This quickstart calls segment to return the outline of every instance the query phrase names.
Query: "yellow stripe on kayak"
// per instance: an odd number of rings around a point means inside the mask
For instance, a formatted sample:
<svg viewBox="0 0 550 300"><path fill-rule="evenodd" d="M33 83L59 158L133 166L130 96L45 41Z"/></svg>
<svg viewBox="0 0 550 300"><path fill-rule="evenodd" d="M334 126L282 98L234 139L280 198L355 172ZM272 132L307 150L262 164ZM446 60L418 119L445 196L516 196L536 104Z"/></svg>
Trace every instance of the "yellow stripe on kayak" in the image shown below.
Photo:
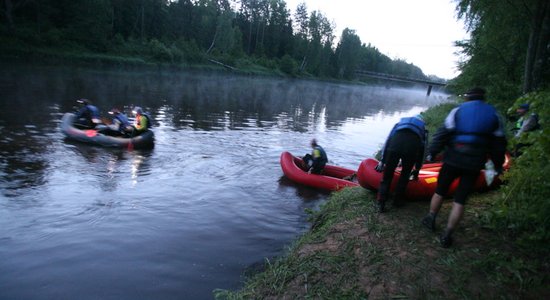
<svg viewBox="0 0 550 300"><path fill-rule="evenodd" d="M429 177L431 178L427 178L425 179L426 183L430 183L429 184L437 182L437 177Z"/></svg>

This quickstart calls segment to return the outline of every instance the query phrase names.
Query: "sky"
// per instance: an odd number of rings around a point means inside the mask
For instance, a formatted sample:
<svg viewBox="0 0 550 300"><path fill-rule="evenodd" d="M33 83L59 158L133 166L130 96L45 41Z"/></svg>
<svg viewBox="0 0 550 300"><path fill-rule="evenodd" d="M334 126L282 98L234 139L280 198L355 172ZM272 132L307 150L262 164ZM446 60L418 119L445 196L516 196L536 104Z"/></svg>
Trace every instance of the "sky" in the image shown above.
<svg viewBox="0 0 550 300"><path fill-rule="evenodd" d="M336 25L335 35L338 42L344 28L354 29L363 43L370 44L375 47L382 53L393 59L402 59L421 68L425 75L435 75L442 78L449 79L458 76L457 64L460 58L456 53L458 48L454 47L454 41L467 39L469 35L466 31L463 21L456 18L455 1L451 0L285 0L293 16L298 3L306 2L308 14L315 10L319 10L331 21Z"/></svg>

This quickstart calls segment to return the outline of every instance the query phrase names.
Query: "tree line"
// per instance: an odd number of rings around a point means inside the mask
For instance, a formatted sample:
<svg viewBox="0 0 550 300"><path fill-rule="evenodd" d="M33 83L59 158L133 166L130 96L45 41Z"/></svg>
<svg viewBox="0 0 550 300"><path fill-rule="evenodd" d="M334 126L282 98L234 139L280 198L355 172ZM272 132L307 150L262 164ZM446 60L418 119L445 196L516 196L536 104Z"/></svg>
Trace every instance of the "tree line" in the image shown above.
<svg viewBox="0 0 550 300"><path fill-rule="evenodd" d="M544 89L548 89L550 76L550 2L546 0L456 0L458 16L464 20L471 35L470 39L456 42L465 58L459 65L460 75L455 79L455 84L463 89L473 85L478 85L486 87L489 93L497 103L501 103L503 107L511 105L518 96L531 92Z"/></svg>
<svg viewBox="0 0 550 300"><path fill-rule="evenodd" d="M320 77L355 79L355 70L364 70L420 79L428 78L418 67L401 59L392 59L380 52L376 47L362 42L354 30L345 28L336 44L335 26L321 10L309 11L305 3L298 4L293 15L284 0L3 0L0 13L0 50L11 53L31 48L80 53L95 53L142 58L148 61L178 64L201 64L213 59L238 68L256 65L294 75L304 74Z"/></svg>

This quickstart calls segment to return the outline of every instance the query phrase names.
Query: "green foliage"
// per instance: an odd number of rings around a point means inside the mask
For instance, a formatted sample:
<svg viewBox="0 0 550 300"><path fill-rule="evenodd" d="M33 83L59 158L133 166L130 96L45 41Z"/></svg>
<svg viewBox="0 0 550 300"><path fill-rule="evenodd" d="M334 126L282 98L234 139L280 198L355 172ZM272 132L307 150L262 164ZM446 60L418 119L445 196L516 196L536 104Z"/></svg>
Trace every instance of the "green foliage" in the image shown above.
<svg viewBox="0 0 550 300"><path fill-rule="evenodd" d="M286 55L282 57L282 58L279 65L282 72L283 72L290 75L296 75L298 67L296 62L290 55Z"/></svg>
<svg viewBox="0 0 550 300"><path fill-rule="evenodd" d="M518 140L511 140L512 147L518 143L526 143L531 145L522 149L522 155L515 159L510 170L506 175L507 185L502 189L503 193L491 214L491 220L496 226L509 229L528 245L536 245L546 247L550 239L550 192L550 142L550 123L548 118L550 114L550 91L528 94L518 99L513 107L517 107L521 103L530 103L533 111L538 113L541 130L527 133Z"/></svg>
<svg viewBox="0 0 550 300"><path fill-rule="evenodd" d="M11 0L15 4L12 11L0 10L0 56L35 56L45 58L43 53L54 54L56 61L65 57L74 60L84 56L91 57L119 57L118 61L142 61L167 64L205 64L210 57L217 60L238 62L246 55L249 61L259 64L258 69L267 68L276 73L281 72L293 76L313 76L354 80L357 69L396 74L425 77L417 67L398 60L394 61L379 52L376 48L364 45L352 29L345 29L337 49L333 48L335 25L320 11L308 12L305 4L301 3L293 19L285 0L240 0L238 10L228 0L174 1L144 0L137 1L129 0L19 1Z"/></svg>
<svg viewBox="0 0 550 300"><path fill-rule="evenodd" d="M458 66L462 73L454 82L455 91L460 93L474 86L481 86L487 89L489 100L501 109L507 108L519 96L534 89L547 87L550 77L550 72L540 70L548 70L550 62L548 58L550 54L547 50L537 52L538 49L546 49L550 38L550 8L547 0L531 0L527 1L519 0L500 1L490 0L456 0L458 16L466 20L471 35L471 39L456 42L465 58ZM534 56L536 63L525 58ZM537 40L541 44L537 47Z"/></svg>
<svg viewBox="0 0 550 300"><path fill-rule="evenodd" d="M149 41L149 53L152 58L157 61L164 62L171 62L173 58L172 52L161 42L156 39L153 39Z"/></svg>
<svg viewBox="0 0 550 300"><path fill-rule="evenodd" d="M356 35L355 31L345 28L342 34L341 39L336 51L337 60L339 68L338 73L339 78L351 79L355 77L355 72L358 66L358 62L361 49L361 42L360 38Z"/></svg>
<svg viewBox="0 0 550 300"><path fill-rule="evenodd" d="M445 118L452 109L457 106L457 102L449 102L447 103L443 103L429 108L429 109L422 113L422 116L426 124L426 128L429 132L431 141L431 136L435 133L437 129L443 125Z"/></svg>

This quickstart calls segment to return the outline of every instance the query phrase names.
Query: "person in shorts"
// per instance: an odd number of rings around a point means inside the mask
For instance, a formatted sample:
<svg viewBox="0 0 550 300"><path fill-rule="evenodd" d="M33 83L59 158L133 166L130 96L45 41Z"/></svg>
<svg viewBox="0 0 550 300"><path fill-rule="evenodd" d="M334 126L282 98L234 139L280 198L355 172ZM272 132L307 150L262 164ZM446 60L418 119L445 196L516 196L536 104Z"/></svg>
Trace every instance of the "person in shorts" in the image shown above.
<svg viewBox="0 0 550 300"><path fill-rule="evenodd" d="M501 117L493 106L485 102L485 91L481 88L473 88L464 95L466 101L451 111L446 118L442 127L434 134L433 139L429 147L429 161L445 148L443 164L439 174L437 188L431 200L429 214L423 218L422 224L431 230L435 232L435 222L444 198L447 194L450 186L455 179L459 178L459 183L454 195L454 200L445 231L440 235L440 242L443 247L450 247L453 241L452 236L464 214L464 206L469 195L472 191L476 181L488 158L492 160L496 170L500 175L505 158L506 140Z"/></svg>

